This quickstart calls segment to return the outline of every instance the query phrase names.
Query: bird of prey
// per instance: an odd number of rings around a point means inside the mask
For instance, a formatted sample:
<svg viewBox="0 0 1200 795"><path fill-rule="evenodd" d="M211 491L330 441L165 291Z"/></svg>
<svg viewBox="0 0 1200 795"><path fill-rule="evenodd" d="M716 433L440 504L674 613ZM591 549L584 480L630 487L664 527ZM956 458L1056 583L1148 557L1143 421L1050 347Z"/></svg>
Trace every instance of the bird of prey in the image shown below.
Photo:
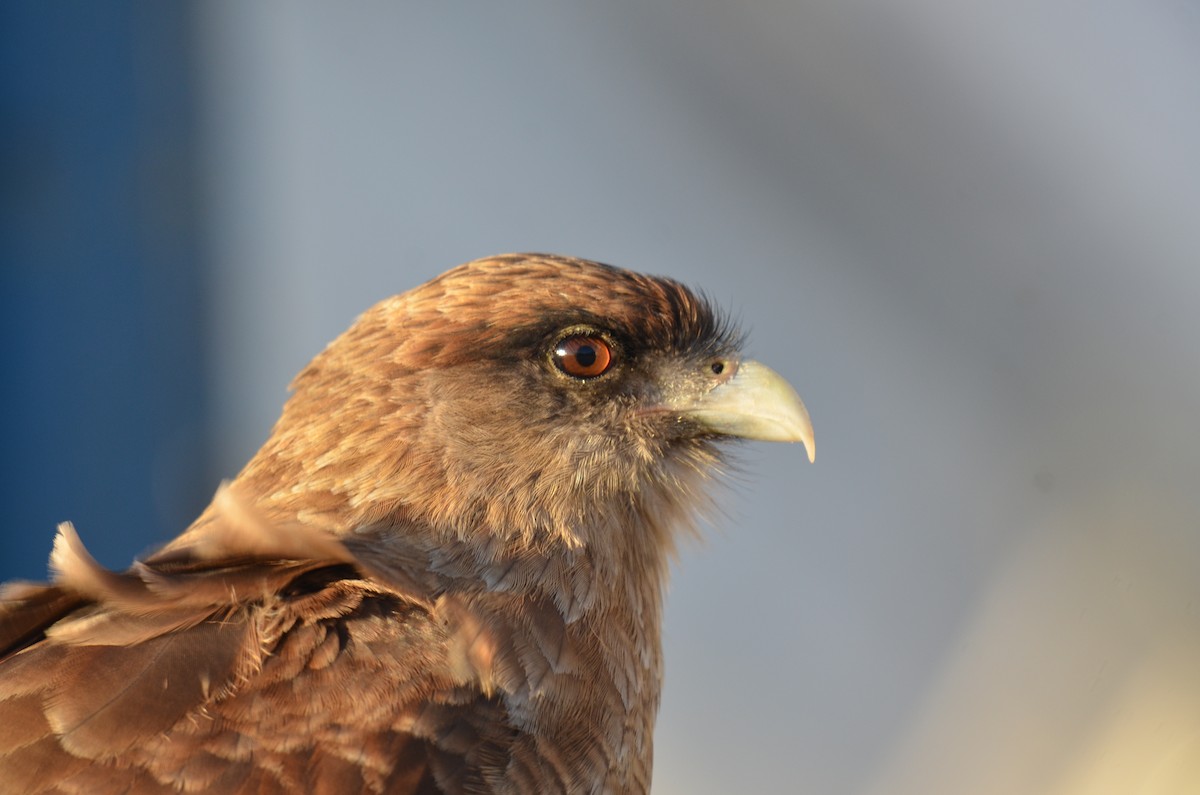
<svg viewBox="0 0 1200 795"><path fill-rule="evenodd" d="M801 400L781 376L739 353L740 336L704 299L674 282L571 257L504 255L469 263L370 309L299 374L281 417L262 448L181 536L120 574L103 569L88 554L70 524L60 525L51 559L53 584L8 584L0 596L0 793L645 793L650 788L653 728L662 678L660 638L663 592L672 545L706 503L724 439L801 441L813 457L813 429Z"/></svg>

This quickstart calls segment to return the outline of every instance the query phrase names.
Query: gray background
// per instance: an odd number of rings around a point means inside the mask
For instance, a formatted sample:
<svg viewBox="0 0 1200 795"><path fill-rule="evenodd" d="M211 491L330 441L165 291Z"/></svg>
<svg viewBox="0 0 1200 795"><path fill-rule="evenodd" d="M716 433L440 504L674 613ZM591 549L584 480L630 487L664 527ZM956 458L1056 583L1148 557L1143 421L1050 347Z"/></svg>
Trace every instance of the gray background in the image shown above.
<svg viewBox="0 0 1200 795"><path fill-rule="evenodd" d="M793 381L813 413L820 455L810 467L798 448L749 444L717 525L682 554L667 602L667 686L657 732L655 793L787 792L938 795L1175 795L1200 789L1200 452L1196 420L1200 391L1200 12L1189 2L754 2L462 3L238 3L192 5L179 21L191 71L190 185L194 185L202 345L196 364L205 446L176 444L157 459L211 490L257 449L275 418L292 374L368 305L467 259L512 250L560 251L675 277L703 288L751 327L751 352ZM114 566L187 521L162 508L154 533L112 553ZM85 540L120 535L81 506L76 518ZM52 522L15 531L46 553ZM162 478L139 485L147 504L176 488Z"/></svg>

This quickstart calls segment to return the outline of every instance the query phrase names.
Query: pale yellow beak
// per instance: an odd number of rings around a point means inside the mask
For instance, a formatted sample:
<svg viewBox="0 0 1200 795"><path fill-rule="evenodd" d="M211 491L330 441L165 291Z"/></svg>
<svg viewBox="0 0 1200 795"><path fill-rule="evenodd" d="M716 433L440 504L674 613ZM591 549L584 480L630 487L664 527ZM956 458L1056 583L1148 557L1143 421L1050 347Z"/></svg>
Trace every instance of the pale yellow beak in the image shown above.
<svg viewBox="0 0 1200 795"><path fill-rule="evenodd" d="M755 440L769 441L802 442L811 462L815 460L815 442L812 424L804 403L789 383L771 368L752 360L740 362L733 377L699 397L674 407L709 430L726 435Z"/></svg>

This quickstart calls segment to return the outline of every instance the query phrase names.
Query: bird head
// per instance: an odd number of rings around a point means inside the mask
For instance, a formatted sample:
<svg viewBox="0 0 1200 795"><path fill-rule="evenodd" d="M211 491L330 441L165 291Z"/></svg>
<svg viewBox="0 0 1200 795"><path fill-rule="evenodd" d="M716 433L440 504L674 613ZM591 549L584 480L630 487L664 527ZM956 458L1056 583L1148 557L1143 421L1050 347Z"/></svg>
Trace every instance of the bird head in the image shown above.
<svg viewBox="0 0 1200 795"><path fill-rule="evenodd" d="M805 407L788 383L764 365L742 358L740 334L702 297L669 279L647 276L588 261L549 255L506 255L468 263L370 309L295 378L292 395L270 439L240 477L269 508L343 532L366 523L402 519L461 536L484 533L526 544L585 545L617 517L664 529L705 501L704 479L720 462L720 441L733 437L802 442L813 456L813 432Z"/></svg>

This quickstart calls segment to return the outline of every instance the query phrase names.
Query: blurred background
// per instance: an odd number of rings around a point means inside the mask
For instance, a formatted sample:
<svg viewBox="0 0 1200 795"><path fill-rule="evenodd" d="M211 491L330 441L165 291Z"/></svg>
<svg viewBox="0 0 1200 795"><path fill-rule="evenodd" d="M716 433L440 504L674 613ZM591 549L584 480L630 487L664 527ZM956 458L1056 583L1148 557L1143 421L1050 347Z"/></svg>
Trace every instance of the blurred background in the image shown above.
<svg viewBox="0 0 1200 795"><path fill-rule="evenodd" d="M0 7L0 313L5 351L0 576L42 579L56 521L73 520L101 562L118 567L180 531L267 436L295 372L367 306L470 258L514 250L560 251L666 275L703 287L751 327L751 352L793 381L811 409L821 450L813 467L798 448L748 444L721 523L683 554L668 598L666 691L657 733L655 793L804 792L855 795L1179 795L1200 792L1200 6L1186 0L955 3L948 0L547 3L147 2L7 3Z"/></svg>

